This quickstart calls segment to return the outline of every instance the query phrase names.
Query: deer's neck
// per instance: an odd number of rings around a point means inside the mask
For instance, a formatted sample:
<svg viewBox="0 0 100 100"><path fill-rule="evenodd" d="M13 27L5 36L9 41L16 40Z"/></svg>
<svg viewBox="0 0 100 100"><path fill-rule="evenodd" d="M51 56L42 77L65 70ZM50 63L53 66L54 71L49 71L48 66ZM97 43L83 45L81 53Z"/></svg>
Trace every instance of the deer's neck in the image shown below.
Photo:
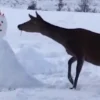
<svg viewBox="0 0 100 100"><path fill-rule="evenodd" d="M63 42L68 39L66 38L69 38L69 36L68 36L70 32L69 31L71 30L67 29L61 28L57 26L55 26L49 23L45 22L45 24L43 25L41 33L46 36L56 41L57 42L62 43L60 44L65 44Z"/></svg>

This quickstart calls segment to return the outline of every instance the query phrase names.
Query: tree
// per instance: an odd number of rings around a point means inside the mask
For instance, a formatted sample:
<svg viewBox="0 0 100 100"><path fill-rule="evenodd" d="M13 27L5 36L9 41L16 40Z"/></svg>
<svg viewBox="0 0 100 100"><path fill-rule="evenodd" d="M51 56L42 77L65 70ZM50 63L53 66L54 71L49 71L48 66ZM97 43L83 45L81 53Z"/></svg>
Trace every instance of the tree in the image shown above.
<svg viewBox="0 0 100 100"><path fill-rule="evenodd" d="M57 11L61 11L64 5L63 0L59 0L58 4L58 8Z"/></svg>
<svg viewBox="0 0 100 100"><path fill-rule="evenodd" d="M90 12L91 10L90 5L89 7L90 3L91 5L90 0L80 0L79 7L80 8L78 8L74 11L83 12Z"/></svg>
<svg viewBox="0 0 100 100"><path fill-rule="evenodd" d="M28 6L28 9L35 10L37 9L37 4L34 0L33 2L32 0L31 5Z"/></svg>

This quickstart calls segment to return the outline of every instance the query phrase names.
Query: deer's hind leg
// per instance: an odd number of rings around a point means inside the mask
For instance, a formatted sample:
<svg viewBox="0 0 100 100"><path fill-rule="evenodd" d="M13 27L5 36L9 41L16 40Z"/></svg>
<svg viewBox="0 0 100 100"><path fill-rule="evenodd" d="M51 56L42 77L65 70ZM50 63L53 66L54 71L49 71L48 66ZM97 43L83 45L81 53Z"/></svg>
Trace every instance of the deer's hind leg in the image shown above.
<svg viewBox="0 0 100 100"><path fill-rule="evenodd" d="M75 57L71 57L68 62L68 78L71 84L73 85L74 81L73 83L73 79L71 74L72 62L73 64L76 60L76 58Z"/></svg>
<svg viewBox="0 0 100 100"><path fill-rule="evenodd" d="M68 41L67 44L71 53L72 53L75 58L70 59L69 62L70 62L69 67L69 78L71 79L69 79L73 85L74 86L70 89L76 88L77 86L77 84L80 73L81 72L84 60L84 56L83 49L81 48L83 48L80 42L76 40L72 40L74 41ZM71 73L71 65L73 61L74 63L74 59L76 58L77 62L76 71L75 79L73 82L73 80L70 73Z"/></svg>
<svg viewBox="0 0 100 100"><path fill-rule="evenodd" d="M70 89L76 88L77 87L77 83L78 81L79 75L82 69L83 63L84 60L81 58L77 58L77 62L76 71L75 81L74 79L73 87Z"/></svg>

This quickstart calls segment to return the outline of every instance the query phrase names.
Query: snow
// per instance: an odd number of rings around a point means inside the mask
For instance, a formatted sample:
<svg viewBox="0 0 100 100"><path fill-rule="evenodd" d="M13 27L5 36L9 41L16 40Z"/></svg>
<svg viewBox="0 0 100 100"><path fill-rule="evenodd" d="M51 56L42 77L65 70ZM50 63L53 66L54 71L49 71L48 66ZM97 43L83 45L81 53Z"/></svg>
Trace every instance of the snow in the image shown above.
<svg viewBox="0 0 100 100"><path fill-rule="evenodd" d="M27 69L29 73L36 74L45 74L43 73L47 74L50 74L56 71L54 70L55 68L54 64L52 64L46 60L45 60L43 56L35 50L33 49L35 48L29 47L25 47L27 48L23 48L20 50L21 51L17 53L18 58L20 62L20 64L21 62L23 66ZM31 69L33 70L30 70Z"/></svg>
<svg viewBox="0 0 100 100"><path fill-rule="evenodd" d="M6 33L7 29L7 22L6 18L2 12L0 12L0 38L2 38L6 35L7 31Z"/></svg>
<svg viewBox="0 0 100 100"><path fill-rule="evenodd" d="M85 62L79 79L77 89L75 90L70 90L71 85L68 80L67 75L67 64L68 60L70 57L65 51L64 47L51 39L47 37L43 36L39 33L30 33L22 32L22 34L20 37L20 32L17 27L17 25L24 22L25 21L29 20L28 14L30 13L35 16L35 11L23 10L19 9L1 8L1 11L4 12L7 19L8 26L7 31L7 33L3 40L0 41L0 88L2 87L0 94L0 100L91 100L100 100L100 68L94 65ZM84 28L100 33L100 14L84 13L65 12L47 11L49 12L43 11L38 11L39 14L47 21L51 23L62 27L69 28L74 28L79 27ZM73 68L72 73L74 77L75 75L76 61L73 65ZM7 88L12 88L10 87L15 88L17 89L11 90ZM5 59L6 61L8 63L5 63ZM1 77L2 75L2 79L1 81Z"/></svg>
<svg viewBox="0 0 100 100"><path fill-rule="evenodd" d="M25 87L23 88L32 87L30 88L34 87L39 86L37 87L42 86L42 83L37 80L34 78L33 78L27 74L27 73L20 64L17 59L16 56L9 45L5 40L1 39L0 42L0 89L4 89L5 88L10 89L8 88L12 89L19 88Z"/></svg>

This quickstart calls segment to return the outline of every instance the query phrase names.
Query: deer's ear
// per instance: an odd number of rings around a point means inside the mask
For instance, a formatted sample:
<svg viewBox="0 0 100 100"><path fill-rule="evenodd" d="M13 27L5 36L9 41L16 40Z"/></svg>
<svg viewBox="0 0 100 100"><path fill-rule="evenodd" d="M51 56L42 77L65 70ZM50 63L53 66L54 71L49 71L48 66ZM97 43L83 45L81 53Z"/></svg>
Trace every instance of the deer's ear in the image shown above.
<svg viewBox="0 0 100 100"><path fill-rule="evenodd" d="M36 12L36 15L38 19L43 20L41 16Z"/></svg>
<svg viewBox="0 0 100 100"><path fill-rule="evenodd" d="M34 17L30 14L29 15L29 16L32 20Z"/></svg>

